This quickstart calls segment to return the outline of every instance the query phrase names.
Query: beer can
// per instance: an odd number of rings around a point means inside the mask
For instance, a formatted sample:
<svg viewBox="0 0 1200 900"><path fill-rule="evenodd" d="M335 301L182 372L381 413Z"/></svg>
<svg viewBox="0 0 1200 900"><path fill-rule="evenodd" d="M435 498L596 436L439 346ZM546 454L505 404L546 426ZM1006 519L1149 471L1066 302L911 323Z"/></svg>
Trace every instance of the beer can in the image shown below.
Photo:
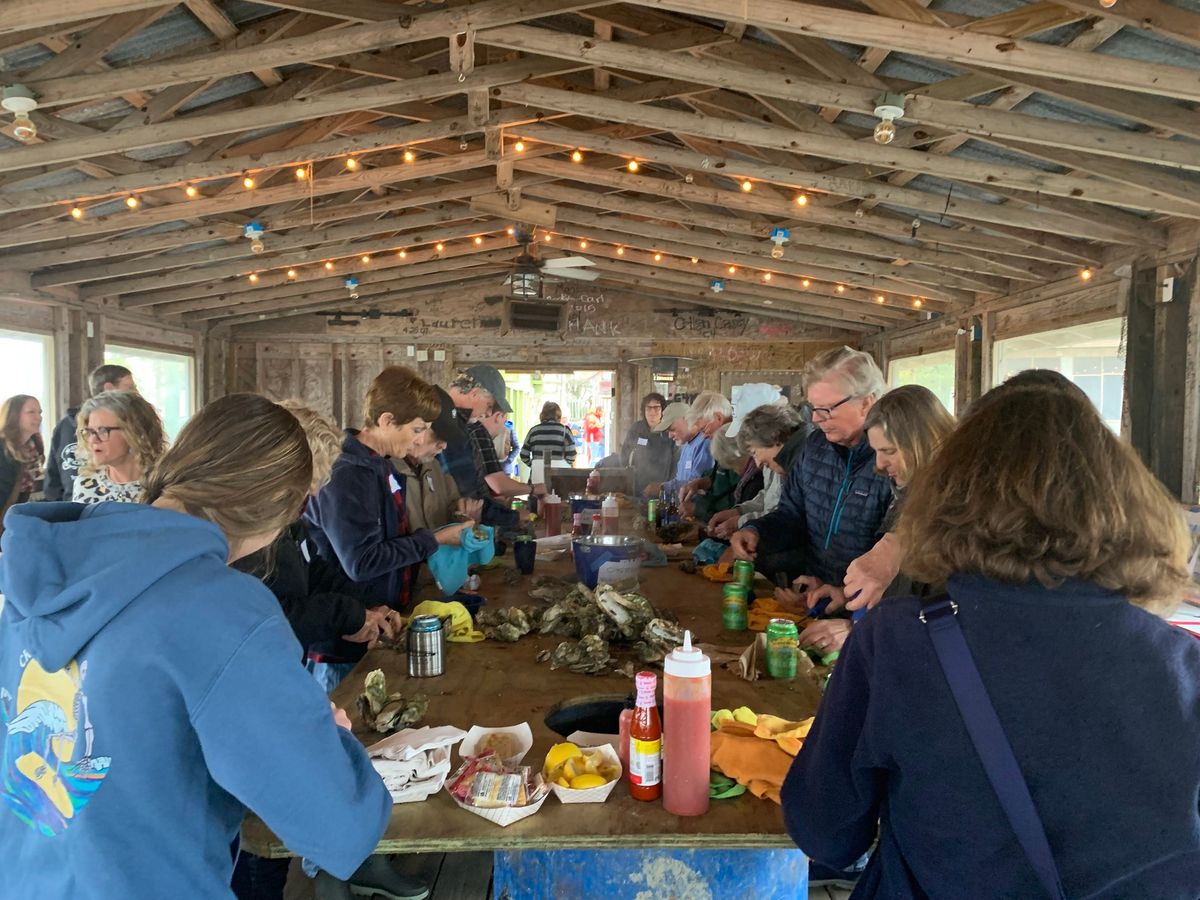
<svg viewBox="0 0 1200 900"><path fill-rule="evenodd" d="M421 615L413 618L408 627L407 640L408 674L412 677L434 677L442 675L444 671L445 645L445 632L440 618L435 615Z"/></svg>
<svg viewBox="0 0 1200 900"><path fill-rule="evenodd" d="M733 565L733 573L737 582L749 589L752 587L755 575L755 568L753 562L746 560L736 560Z"/></svg>
<svg viewBox="0 0 1200 900"><path fill-rule="evenodd" d="M748 607L747 592L745 587L735 582L725 585L723 591L722 616L724 629L732 631L739 631L748 629Z"/></svg>
<svg viewBox="0 0 1200 900"><path fill-rule="evenodd" d="M774 618L769 621L766 633L767 652L766 657L767 672L772 678L789 679L796 677L799 648L799 633L796 623L788 619Z"/></svg>
<svg viewBox="0 0 1200 900"><path fill-rule="evenodd" d="M659 502L657 498L652 498L648 500L647 511L647 521L652 527L656 525L657 517L657 513Z"/></svg>

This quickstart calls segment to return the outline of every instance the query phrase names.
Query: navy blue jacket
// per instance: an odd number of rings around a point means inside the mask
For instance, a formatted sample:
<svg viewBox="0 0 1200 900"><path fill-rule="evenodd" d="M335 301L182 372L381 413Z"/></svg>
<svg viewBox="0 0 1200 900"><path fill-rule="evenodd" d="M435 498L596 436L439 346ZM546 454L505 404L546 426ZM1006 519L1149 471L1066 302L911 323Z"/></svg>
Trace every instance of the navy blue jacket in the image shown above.
<svg viewBox="0 0 1200 900"><path fill-rule="evenodd" d="M948 585L964 635L1039 812L1068 897L1095 900L1194 900L1200 890L1200 641L1110 592L1078 581L1053 590L1036 585L1005 586L977 576L954 576ZM1045 897L980 764L912 597L887 599L855 626L840 656L810 734L781 789L786 828L801 849L816 860L838 867L849 866L870 847L878 828L879 842L853 895L853 899L1034 898Z"/></svg>
<svg viewBox="0 0 1200 900"><path fill-rule="evenodd" d="M760 553L797 548L803 552L805 572L833 585L841 585L849 563L872 548L883 534L883 522L892 497L891 480L875 471L875 456L865 436L852 450L830 443L818 429L807 437L800 459L787 470L780 503L776 510L748 524L760 533Z"/></svg>
<svg viewBox="0 0 1200 900"><path fill-rule="evenodd" d="M404 533L400 527L400 515L392 495L392 483L397 483L403 496L406 479L397 475L389 459L376 455L356 438L358 431L347 429L342 453L334 463L330 481L315 497L310 498L304 516L310 539L321 558L339 564L348 578L356 584L369 605L387 604L397 609L404 607L409 598L402 595L403 569L418 565L436 551L438 545L432 532L426 530Z"/></svg>
<svg viewBox="0 0 1200 900"><path fill-rule="evenodd" d="M73 484L78 471L78 466L76 458L77 429L77 417L80 407L73 407L68 409L64 417L55 428L47 455L43 495L46 501L72 500L73 492Z"/></svg>

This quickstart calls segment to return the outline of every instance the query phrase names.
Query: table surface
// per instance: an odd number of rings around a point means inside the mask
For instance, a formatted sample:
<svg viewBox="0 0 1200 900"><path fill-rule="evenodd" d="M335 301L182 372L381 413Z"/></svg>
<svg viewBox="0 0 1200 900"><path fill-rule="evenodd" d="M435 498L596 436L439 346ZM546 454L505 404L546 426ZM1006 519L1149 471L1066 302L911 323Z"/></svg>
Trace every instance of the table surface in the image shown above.
<svg viewBox="0 0 1200 900"><path fill-rule="evenodd" d="M731 800L714 800L707 815L681 818L667 813L659 802L635 802L623 780L603 804L564 804L549 796L537 814L503 828L456 806L444 790L422 802L394 805L391 822L378 848L379 853L490 850L641 847L730 848L793 846L784 830L780 806L747 793ZM554 648L564 637L534 633L513 642L448 643L444 675L436 678L408 679L405 654L392 649L373 648L331 697L351 715L357 736L369 745L381 737L363 730L354 703L368 671L378 668L385 672L389 691L425 693L430 705L422 724L497 727L529 722L535 743L523 762L539 767L549 747L561 739L544 724L545 713L563 700L599 695L627 695L634 686L623 674L579 675L535 661L539 650ZM665 568L641 569L641 591L658 609L671 611L699 642L737 653L751 643L753 632L726 632L721 625L721 586L696 575L684 574L673 561ZM745 681L713 662L713 708L748 707L796 721L814 714L821 693L810 679ZM482 593L490 607L529 604L530 578L508 586L499 567L483 573ZM286 856L290 853L253 814L243 828L243 842L250 851L263 856ZM571 574L570 561L538 562L535 574ZM631 656L614 646L613 655L620 663ZM501 558L505 568L512 565L511 555Z"/></svg>

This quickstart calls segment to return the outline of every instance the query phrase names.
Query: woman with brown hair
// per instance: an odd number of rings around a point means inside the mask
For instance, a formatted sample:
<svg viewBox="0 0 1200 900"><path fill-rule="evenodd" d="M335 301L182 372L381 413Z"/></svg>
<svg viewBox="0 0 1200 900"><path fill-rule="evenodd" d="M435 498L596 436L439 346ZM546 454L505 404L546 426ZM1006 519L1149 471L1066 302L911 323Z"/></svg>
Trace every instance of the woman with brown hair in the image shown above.
<svg viewBox="0 0 1200 900"><path fill-rule="evenodd" d="M72 498L75 502L96 503L108 501L137 502L142 489L142 478L166 449L166 438L160 418L151 404L134 391L110 391L101 393L85 401L77 416L77 446L86 448L86 452L79 455L79 472L74 481Z"/></svg>
<svg viewBox="0 0 1200 900"><path fill-rule="evenodd" d="M0 843L21 865L0 866L0 897L98 896L148 900L178 896L229 897L233 844L249 807L288 845L341 877L349 877L377 845L391 815L391 800L349 724L297 662L299 647L273 596L258 580L232 570L228 564L269 544L296 515L310 486L313 462L302 429L291 413L255 394L232 394L205 406L185 427L145 480L146 504L26 504L12 511L0 561L0 584L7 601L0 616L0 715L6 725Z"/></svg>
<svg viewBox="0 0 1200 900"><path fill-rule="evenodd" d="M539 417L539 423L530 429L520 450L520 460L527 466L531 466L534 460L543 458L544 454L548 452L552 459L563 460L574 466L577 453L572 434L569 428L561 422L562 415L560 405L547 400L544 404Z"/></svg>
<svg viewBox="0 0 1200 900"><path fill-rule="evenodd" d="M0 405L0 535L4 530L4 515L11 506L28 500L44 463L43 441L40 432L42 421L42 410L39 401L34 396L17 394Z"/></svg>
<svg viewBox="0 0 1200 900"><path fill-rule="evenodd" d="M988 897L1194 898L1200 870L1200 690L1200 643L1159 618L1175 608L1187 578L1188 533L1177 505L1129 448L1111 433L1088 400L1071 392L1017 384L1002 386L977 403L928 464L913 476L899 528L906 551L905 569L924 582L947 584L948 599L889 598L857 625L842 651L815 724L782 789L787 830L807 854L825 864L844 868L878 841L854 897ZM987 713L994 721L991 741L976 741L975 717ZM944 641L958 634L959 655L947 657ZM1007 777L992 775L1006 756Z"/></svg>

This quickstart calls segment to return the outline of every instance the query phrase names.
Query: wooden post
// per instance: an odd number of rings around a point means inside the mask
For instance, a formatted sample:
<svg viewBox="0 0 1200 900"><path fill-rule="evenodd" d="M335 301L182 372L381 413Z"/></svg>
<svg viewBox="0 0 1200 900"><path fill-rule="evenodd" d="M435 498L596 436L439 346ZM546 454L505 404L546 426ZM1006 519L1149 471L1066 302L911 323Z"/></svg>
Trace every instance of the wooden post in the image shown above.
<svg viewBox="0 0 1200 900"><path fill-rule="evenodd" d="M956 337L955 348L955 414L961 416L975 399L981 395L982 375L982 355L981 326L977 317L963 320Z"/></svg>
<svg viewBox="0 0 1200 900"><path fill-rule="evenodd" d="M1185 378L1186 392L1183 426L1184 440L1184 486L1186 493L1184 499L1194 503L1200 503L1200 278L1193 278L1187 300L1189 306L1188 337Z"/></svg>

